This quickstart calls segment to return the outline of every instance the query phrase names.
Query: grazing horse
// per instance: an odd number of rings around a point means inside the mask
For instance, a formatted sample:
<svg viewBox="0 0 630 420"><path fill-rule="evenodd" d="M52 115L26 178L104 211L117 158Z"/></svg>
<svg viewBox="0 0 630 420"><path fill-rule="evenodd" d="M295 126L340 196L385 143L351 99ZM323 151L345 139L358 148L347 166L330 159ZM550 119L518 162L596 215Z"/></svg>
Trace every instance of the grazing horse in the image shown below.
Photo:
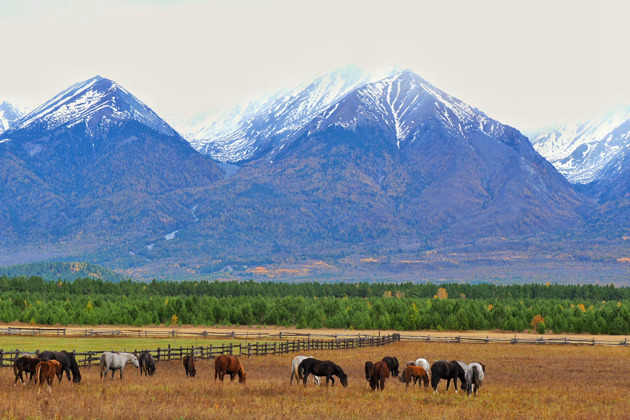
<svg viewBox="0 0 630 420"><path fill-rule="evenodd" d="M239 359L235 356L219 355L215 360L215 382L218 377L220 381L223 381L225 374L229 374L232 382L238 373L240 383L245 383L246 379L246 373ZM305 382L306 384L306 378L304 378Z"/></svg>
<svg viewBox="0 0 630 420"><path fill-rule="evenodd" d="M399 363L397 358L395 357L391 357L387 356L382 359L388 366L390 374L393 376L398 376L399 374Z"/></svg>
<svg viewBox="0 0 630 420"><path fill-rule="evenodd" d="M400 382L406 383L407 388L413 378L413 387L419 380L424 383L425 389L429 384L429 379L428 375L426 371L423 367L417 366L406 366L400 378Z"/></svg>
<svg viewBox="0 0 630 420"><path fill-rule="evenodd" d="M366 380L369 382L371 378L372 370L373 366L374 366L373 362L369 361L368 361L366 362L365 363L365 370Z"/></svg>
<svg viewBox="0 0 630 420"><path fill-rule="evenodd" d="M446 390L448 391L450 385L450 381L453 380L456 394L457 392L457 379L459 378L462 383L465 383L465 373L461 366L455 361L437 360L431 367L431 385L434 390L434 393L438 393L437 387L441 379L447 379L447 385Z"/></svg>
<svg viewBox="0 0 630 420"><path fill-rule="evenodd" d="M29 384L33 379L33 377L36 371L37 364L41 361L38 357L28 355L24 355L15 360L14 367L15 379L14 386L19 378L25 386L26 384L23 378L23 372L30 373Z"/></svg>
<svg viewBox="0 0 630 420"><path fill-rule="evenodd" d="M62 367L60 362L56 360L52 360L50 361L43 361L38 363L36 367L36 379L39 380L39 384L38 395L41 391L41 388L45 382L47 383L49 392L52 392L52 385L55 375L60 376L62 375Z"/></svg>
<svg viewBox="0 0 630 420"><path fill-rule="evenodd" d="M143 373L148 376L152 376L155 372L156 368L155 364L155 360L149 351L142 351L138 357L139 364L141 377Z"/></svg>
<svg viewBox="0 0 630 420"><path fill-rule="evenodd" d="M309 374L326 377L326 386L331 380L333 387L335 382L333 375L337 376L344 387L347 387L347 376L341 368L331 361L321 361L313 358L309 358L302 361L299 366L299 369L303 370L304 377L303 382L304 386L306 386Z"/></svg>
<svg viewBox="0 0 630 420"><path fill-rule="evenodd" d="M415 362L415 366L422 367L427 373L427 375L430 371L430 365L428 361L426 359L422 358L418 358Z"/></svg>
<svg viewBox="0 0 630 420"><path fill-rule="evenodd" d="M113 371L111 377L112 380L116 369L120 371L120 379L123 380L123 370L127 363L132 363L137 368L140 366L137 358L134 354L121 352L122 353L104 352L100 358L100 378L106 377L109 370Z"/></svg>
<svg viewBox="0 0 630 420"><path fill-rule="evenodd" d="M300 364L303 360L308 358L312 358L312 356L296 356L292 362L292 371L290 381L291 384L295 375L296 383L298 383L298 379L301 380L303 379L303 372L298 369ZM320 378L317 376L313 376L314 382L318 385L320 385Z"/></svg>
<svg viewBox="0 0 630 420"><path fill-rule="evenodd" d="M185 367L186 376L195 377L196 375L196 371L194 355L186 355L188 356L184 356L183 361L184 369Z"/></svg>
<svg viewBox="0 0 630 420"><path fill-rule="evenodd" d="M466 383L467 387L467 395L474 391L474 396L476 396L477 389L481 387L483 381L485 376L485 365L480 363L470 363L465 372Z"/></svg>
<svg viewBox="0 0 630 420"><path fill-rule="evenodd" d="M374 364L371 371L370 382L370 386L373 391L379 389L384 390L386 378L390 375L389 369L387 363L383 361L379 361Z"/></svg>
<svg viewBox="0 0 630 420"><path fill-rule="evenodd" d="M60 362L62 371L63 372L64 370L69 381L70 379L70 373L72 373L72 382L78 384L81 380L81 376L78 364L74 356L70 353L66 351L60 351L56 352L50 351L45 351L39 354L41 361L45 361L56 360ZM59 375L59 381L61 381L63 374Z"/></svg>

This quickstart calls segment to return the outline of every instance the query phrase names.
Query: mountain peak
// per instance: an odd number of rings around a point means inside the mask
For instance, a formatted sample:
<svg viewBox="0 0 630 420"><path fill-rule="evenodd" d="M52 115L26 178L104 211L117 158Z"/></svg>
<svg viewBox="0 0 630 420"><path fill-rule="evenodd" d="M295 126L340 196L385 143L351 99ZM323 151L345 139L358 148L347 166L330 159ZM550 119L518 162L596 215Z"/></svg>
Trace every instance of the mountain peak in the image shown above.
<svg viewBox="0 0 630 420"><path fill-rule="evenodd" d="M455 136L467 139L475 133L481 132L496 139L504 139L505 126L489 118L482 112L453 97L437 88L410 69L406 69L377 81L362 86L350 93L338 103L318 115L314 122L316 129L324 128L330 125L338 125L348 128L358 125L360 120L367 120L394 133L399 147L406 142L413 142L423 126L431 121L437 121Z"/></svg>
<svg viewBox="0 0 630 420"><path fill-rule="evenodd" d="M16 123L23 115L23 111L6 100L0 103L0 133L4 132Z"/></svg>
<svg viewBox="0 0 630 420"><path fill-rule="evenodd" d="M53 130L58 128L72 126L84 122L88 127L94 123L107 124L132 120L146 125L163 134L174 135L175 131L146 105L114 81L98 75L73 85L63 91L28 114L10 129L11 132L22 130L30 131L45 130Z"/></svg>

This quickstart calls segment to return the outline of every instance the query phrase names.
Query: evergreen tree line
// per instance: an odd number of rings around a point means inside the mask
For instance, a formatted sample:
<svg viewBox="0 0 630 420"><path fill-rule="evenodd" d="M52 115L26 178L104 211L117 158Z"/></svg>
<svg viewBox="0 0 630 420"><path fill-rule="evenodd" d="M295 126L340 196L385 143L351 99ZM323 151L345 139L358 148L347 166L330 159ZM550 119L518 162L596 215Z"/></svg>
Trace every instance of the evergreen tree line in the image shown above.
<svg viewBox="0 0 630 420"><path fill-rule="evenodd" d="M220 282L155 282L145 283L130 281L114 283L91 279L81 279L70 282L46 282L36 277L0 278L0 322L18 321L36 324L77 324L81 325L122 324L141 326L153 324L232 325L265 325L296 326L300 328L332 328L422 330L492 330L523 331L531 328L541 332L552 330L557 333L630 334L630 301L627 288L604 286L537 285L498 286L489 284L410 284L363 283L355 284Z"/></svg>

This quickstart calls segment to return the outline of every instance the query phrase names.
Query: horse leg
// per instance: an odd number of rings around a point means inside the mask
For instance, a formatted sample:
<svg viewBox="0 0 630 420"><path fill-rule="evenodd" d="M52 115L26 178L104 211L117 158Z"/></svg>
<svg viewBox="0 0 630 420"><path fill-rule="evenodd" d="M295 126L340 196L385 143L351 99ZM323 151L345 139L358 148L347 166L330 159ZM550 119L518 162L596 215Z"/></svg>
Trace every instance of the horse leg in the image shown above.
<svg viewBox="0 0 630 420"><path fill-rule="evenodd" d="M306 387L308 379L310 372L309 372L305 370L303 374L303 381L304 387Z"/></svg>
<svg viewBox="0 0 630 420"><path fill-rule="evenodd" d="M384 390L385 384L385 378L382 377L380 380L380 387L381 391Z"/></svg>
<svg viewBox="0 0 630 420"><path fill-rule="evenodd" d="M458 395L457 381L457 377L453 378L454 387L456 395L457 393Z"/></svg>
<svg viewBox="0 0 630 420"><path fill-rule="evenodd" d="M331 382L332 380L332 385L330 386L334 386L335 381L333 376L331 374L330 377Z"/></svg>
<svg viewBox="0 0 630 420"><path fill-rule="evenodd" d="M448 378L447 380L446 393L448 390L450 385L451 379L452 378Z"/></svg>
<svg viewBox="0 0 630 420"><path fill-rule="evenodd" d="M121 368L120 371L120 379L122 382L123 376L123 368Z"/></svg>

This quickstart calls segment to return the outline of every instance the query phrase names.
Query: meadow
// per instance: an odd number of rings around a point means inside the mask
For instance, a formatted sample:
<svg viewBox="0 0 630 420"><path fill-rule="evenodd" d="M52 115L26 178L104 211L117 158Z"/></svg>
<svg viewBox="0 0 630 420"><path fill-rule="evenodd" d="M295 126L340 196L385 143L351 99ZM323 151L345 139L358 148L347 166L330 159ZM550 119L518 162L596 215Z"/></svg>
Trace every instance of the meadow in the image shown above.
<svg viewBox="0 0 630 420"><path fill-rule="evenodd" d="M213 361L197 361L197 377L186 378L181 361L159 362L155 376L149 378L141 376L136 368L126 366L124 380L100 379L98 367L82 368L83 379L80 385L73 385L65 379L60 385L55 384L51 394L44 391L38 395L35 385L13 386L13 369L0 369L0 416L4 418L149 418L311 418L318 415L327 418L363 418L372 417L401 418L579 418L624 418L630 411L630 402L627 396L630 378L626 373L630 364L630 353L626 347L538 345L415 343L401 342L389 346L342 351L312 351L314 358L334 360L349 376L349 386L324 386L289 384L292 355L242 358L247 374L247 384L214 382ZM486 363L486 379L477 397L466 397L464 393L444 392L445 382L441 382L437 396L429 388L407 387L394 378L389 379L383 392L371 392L362 371L364 362L378 360L387 355L396 356L402 363L420 357L433 361L441 358Z"/></svg>
<svg viewBox="0 0 630 420"><path fill-rule="evenodd" d="M166 349L169 345L173 348L197 346L207 346L211 344L215 346L232 343L247 343L243 340L225 340L193 338L144 338L140 339L132 337L56 337L34 336L19 336L0 336L0 349L7 351L19 350L25 352L30 352L48 350L56 351L61 350L83 352L87 351L108 350L125 351L129 352L147 350ZM265 340L255 340L264 344Z"/></svg>

